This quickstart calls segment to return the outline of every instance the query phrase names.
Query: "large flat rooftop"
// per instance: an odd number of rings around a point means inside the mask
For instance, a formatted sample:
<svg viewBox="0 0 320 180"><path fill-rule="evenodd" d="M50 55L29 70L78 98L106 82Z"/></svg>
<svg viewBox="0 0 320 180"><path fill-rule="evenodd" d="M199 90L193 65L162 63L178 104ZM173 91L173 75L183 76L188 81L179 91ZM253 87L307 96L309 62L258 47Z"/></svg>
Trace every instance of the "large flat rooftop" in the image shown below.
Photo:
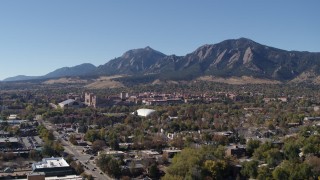
<svg viewBox="0 0 320 180"><path fill-rule="evenodd" d="M7 143L5 142L15 143L19 142L18 138L14 137L8 137L6 138L0 138L0 143Z"/></svg>
<svg viewBox="0 0 320 180"><path fill-rule="evenodd" d="M65 159L61 157L56 157L58 158L51 157L53 158L45 158L41 160L43 161L35 163L34 162L33 166L35 169L48 168L65 167L69 167L69 165L65 160Z"/></svg>

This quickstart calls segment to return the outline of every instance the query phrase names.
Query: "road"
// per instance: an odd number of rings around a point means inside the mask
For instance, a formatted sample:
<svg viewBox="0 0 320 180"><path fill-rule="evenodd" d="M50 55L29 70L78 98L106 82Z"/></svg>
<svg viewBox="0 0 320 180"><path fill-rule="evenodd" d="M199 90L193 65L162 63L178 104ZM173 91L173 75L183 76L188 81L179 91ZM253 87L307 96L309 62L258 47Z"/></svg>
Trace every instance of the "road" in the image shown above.
<svg viewBox="0 0 320 180"><path fill-rule="evenodd" d="M52 124L47 122L43 122L43 124L48 130L52 130L55 137L55 138L61 142L64 148L66 153L73 155L77 160L75 161L79 162L84 165L85 172L88 174L91 174L95 179L102 180L109 180L113 179L106 174L101 171L94 163L96 157L86 154L82 152L82 147L72 145L69 141L65 141L57 131L53 128ZM94 157L94 159L91 159L90 161L90 157Z"/></svg>

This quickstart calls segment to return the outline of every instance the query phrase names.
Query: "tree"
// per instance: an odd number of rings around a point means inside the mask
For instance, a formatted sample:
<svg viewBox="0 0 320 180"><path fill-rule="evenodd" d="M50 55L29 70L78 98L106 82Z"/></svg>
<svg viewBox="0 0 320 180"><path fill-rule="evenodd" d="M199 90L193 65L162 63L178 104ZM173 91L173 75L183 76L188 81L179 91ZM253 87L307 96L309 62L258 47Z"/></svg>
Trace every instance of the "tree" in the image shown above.
<svg viewBox="0 0 320 180"><path fill-rule="evenodd" d="M270 150L272 147L272 143L270 142L266 142L262 144L257 148L256 148L253 154L253 156L259 160L263 160L266 156L266 152Z"/></svg>
<svg viewBox="0 0 320 180"><path fill-rule="evenodd" d="M295 162L286 160L282 162L272 173L274 179L308 179L314 177L314 175L310 166L306 163L305 162L301 163L297 163L298 161Z"/></svg>
<svg viewBox="0 0 320 180"><path fill-rule="evenodd" d="M260 145L260 141L256 140L253 140L251 139L247 142L246 147L246 151L248 155L248 156L252 156L253 153L255 149L257 149Z"/></svg>
<svg viewBox="0 0 320 180"><path fill-rule="evenodd" d="M41 159L40 156L40 154L35 150L30 150L29 153L29 158L33 160L37 161Z"/></svg>
<svg viewBox="0 0 320 180"><path fill-rule="evenodd" d="M108 162L108 171L107 169L108 174L109 174L114 177L118 178L121 174L121 169L120 164L118 160L114 158L110 158L112 159Z"/></svg>
<svg viewBox="0 0 320 180"><path fill-rule="evenodd" d="M94 178L91 174L87 174L83 172L81 175L81 176L87 180L94 180Z"/></svg>
<svg viewBox="0 0 320 180"><path fill-rule="evenodd" d="M279 150L280 149L274 148L272 149L271 149L264 153L265 159L267 163L269 166L270 167L274 167L278 165L283 159L283 155L282 154Z"/></svg>
<svg viewBox="0 0 320 180"><path fill-rule="evenodd" d="M180 136L176 136L171 140L170 145L174 147L176 147L180 149L182 149L184 145L184 143L183 138L179 135Z"/></svg>
<svg viewBox="0 0 320 180"><path fill-rule="evenodd" d="M105 154L100 154L98 160L97 159L97 164L103 172L107 172L107 163L110 161L111 157L112 156L108 156Z"/></svg>
<svg viewBox="0 0 320 180"><path fill-rule="evenodd" d="M7 152L3 154L3 158L5 161L9 161L14 159L16 156L13 152Z"/></svg>
<svg viewBox="0 0 320 180"><path fill-rule="evenodd" d="M311 170L314 175L314 177L319 177L320 175L320 158L315 156L309 156L308 158L307 156L305 163L309 164L311 168Z"/></svg>
<svg viewBox="0 0 320 180"><path fill-rule="evenodd" d="M80 162L78 162L72 161L70 164L71 167L75 170L77 174L80 174L84 172L84 169Z"/></svg>
<svg viewBox="0 0 320 180"><path fill-rule="evenodd" d="M201 165L200 164L200 155L197 151L197 150L189 148L185 148L178 154L173 158L172 163L168 168L167 170L168 174L173 175L182 176L180 177L185 177L188 173L191 174L190 170L191 172L192 167Z"/></svg>
<svg viewBox="0 0 320 180"><path fill-rule="evenodd" d="M159 174L159 171L156 163L153 163L149 168L149 173L150 177L154 178L158 178Z"/></svg>
<svg viewBox="0 0 320 180"><path fill-rule="evenodd" d="M247 177L254 178L256 178L258 174L258 161L252 160L250 161L244 162L242 165L241 174Z"/></svg>
<svg viewBox="0 0 320 180"><path fill-rule="evenodd" d="M272 179L272 174L270 168L267 166L263 166L259 168L258 169L258 174L257 179L259 180L263 180Z"/></svg>
<svg viewBox="0 0 320 180"><path fill-rule="evenodd" d="M175 175L167 174L161 179L164 180L182 180L185 178L183 176Z"/></svg>
<svg viewBox="0 0 320 180"><path fill-rule="evenodd" d="M69 153L65 159L69 164L73 162L74 160L74 155L70 154Z"/></svg>
<svg viewBox="0 0 320 180"><path fill-rule="evenodd" d="M42 148L42 155L46 157L50 157L55 155L55 151L52 145L52 143L47 143L49 142L45 143L43 147Z"/></svg>
<svg viewBox="0 0 320 180"><path fill-rule="evenodd" d="M223 179L223 176L224 178L226 173L227 167L228 165L226 161L222 160L215 160L217 161L211 160L206 160L204 164L205 169L207 170L211 173L211 177L213 177L215 179Z"/></svg>
<svg viewBox="0 0 320 180"><path fill-rule="evenodd" d="M172 160L172 164L167 168L167 172L164 178L169 180L169 177L178 177L176 178L182 177L188 179L203 179L204 171L204 162L207 160L213 160L214 156L214 149L210 147L206 146L203 147L198 149L192 148L186 148L176 155L174 157Z"/></svg>
<svg viewBox="0 0 320 180"><path fill-rule="evenodd" d="M287 171L283 168L281 167L277 167L272 173L273 178L276 180L278 180L289 179L289 175Z"/></svg>
<svg viewBox="0 0 320 180"><path fill-rule="evenodd" d="M103 148L104 146L105 148L106 144L103 140L95 140L92 144L92 149L94 153L102 150Z"/></svg>
<svg viewBox="0 0 320 180"><path fill-rule="evenodd" d="M103 129L102 127L99 131L99 139L104 139L106 134L105 131L104 127Z"/></svg>
<svg viewBox="0 0 320 180"><path fill-rule="evenodd" d="M293 179L309 179L313 176L310 165L306 163L302 163L297 165L294 172L290 172L294 175L292 175Z"/></svg>
<svg viewBox="0 0 320 180"><path fill-rule="evenodd" d="M108 135L107 136L107 141L112 149L117 150L119 150L119 146L118 133L115 131L109 131Z"/></svg>
<svg viewBox="0 0 320 180"><path fill-rule="evenodd" d="M73 134L71 134L69 138L70 143L74 144L72 145L77 145L77 143L76 136Z"/></svg>
<svg viewBox="0 0 320 180"><path fill-rule="evenodd" d="M99 135L97 131L92 129L91 129L87 131L84 137L85 137L85 139L91 142L93 142L99 138Z"/></svg>
<svg viewBox="0 0 320 180"><path fill-rule="evenodd" d="M63 154L61 153L65 150L64 149L60 142L55 141L54 143L53 141L53 149L55 152L55 154Z"/></svg>
<svg viewBox="0 0 320 180"><path fill-rule="evenodd" d="M224 145L228 144L228 138L227 137L223 135L218 135L216 134L214 135L212 140L215 142L219 145Z"/></svg>
<svg viewBox="0 0 320 180"><path fill-rule="evenodd" d="M302 146L303 144L302 150L305 155L310 154L316 154L320 152L320 135L311 135L310 137L306 138L302 138Z"/></svg>
<svg viewBox="0 0 320 180"><path fill-rule="evenodd" d="M53 141L55 137L54 136L52 131L48 131L48 133L46 137L47 140L52 141Z"/></svg>
<svg viewBox="0 0 320 180"><path fill-rule="evenodd" d="M98 159L97 162L97 164L102 171L105 172L110 175L116 178L117 178L121 175L121 171L120 162L116 159L113 157L109 156L105 154L101 154Z"/></svg>
<svg viewBox="0 0 320 180"><path fill-rule="evenodd" d="M293 141L289 141L285 143L283 148L283 152L286 159L291 160L297 159L299 156L299 151L300 153L299 146Z"/></svg>
<svg viewBox="0 0 320 180"><path fill-rule="evenodd" d="M219 159L223 159L225 157L225 153L226 149L225 146L219 145L214 151L214 156Z"/></svg>

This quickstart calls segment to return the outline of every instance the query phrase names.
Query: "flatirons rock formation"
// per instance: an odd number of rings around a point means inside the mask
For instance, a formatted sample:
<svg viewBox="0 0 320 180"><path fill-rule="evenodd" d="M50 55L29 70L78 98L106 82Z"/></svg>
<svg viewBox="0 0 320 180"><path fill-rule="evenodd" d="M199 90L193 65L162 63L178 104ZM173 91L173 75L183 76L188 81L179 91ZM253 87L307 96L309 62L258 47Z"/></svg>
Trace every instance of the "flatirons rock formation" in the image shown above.
<svg viewBox="0 0 320 180"><path fill-rule="evenodd" d="M204 45L195 50L195 51L184 56L166 55L149 47L127 51L122 56L109 61L106 64L95 67L90 64L85 64L69 68L62 68L39 78L61 77L68 76L84 76L89 75L93 76L110 75L126 75L143 77L152 76L159 79L174 80L192 80L204 76L225 77L242 77L242 76L286 82L293 80L293 82L300 82L309 77L318 77L320 73L320 53L316 53L295 51L287 51L260 44L249 39L243 38L238 39L226 40L217 44L208 45ZM15 78L6 80L16 80L20 78ZM23 76L22 79L28 79L28 77ZM312 74L312 76L306 76L306 74Z"/></svg>

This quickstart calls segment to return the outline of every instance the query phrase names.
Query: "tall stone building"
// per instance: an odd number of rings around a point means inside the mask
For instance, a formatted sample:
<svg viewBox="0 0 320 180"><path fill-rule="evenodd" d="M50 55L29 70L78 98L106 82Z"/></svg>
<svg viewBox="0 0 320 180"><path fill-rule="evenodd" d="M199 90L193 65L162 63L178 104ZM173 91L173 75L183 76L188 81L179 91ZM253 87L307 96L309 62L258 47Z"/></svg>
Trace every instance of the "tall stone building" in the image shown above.
<svg viewBox="0 0 320 180"><path fill-rule="evenodd" d="M85 92L85 103L87 106L96 107L97 105L97 96L92 93Z"/></svg>

